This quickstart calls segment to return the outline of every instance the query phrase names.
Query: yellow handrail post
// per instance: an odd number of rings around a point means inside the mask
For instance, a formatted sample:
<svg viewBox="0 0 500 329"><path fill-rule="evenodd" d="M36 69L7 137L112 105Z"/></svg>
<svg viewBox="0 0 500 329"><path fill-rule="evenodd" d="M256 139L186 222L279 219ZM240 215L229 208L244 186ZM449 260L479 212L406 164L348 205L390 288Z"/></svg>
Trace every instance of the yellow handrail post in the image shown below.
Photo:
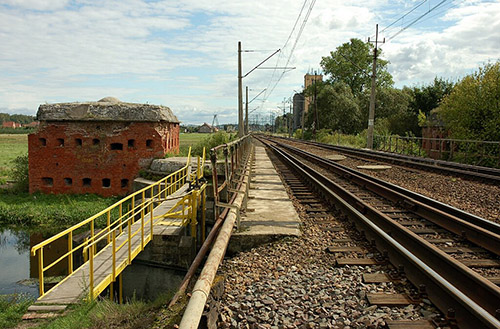
<svg viewBox="0 0 500 329"><path fill-rule="evenodd" d="M119 206L119 219L120 233L122 233L122 223L123 211L122 207L123 209L123 203L120 203Z"/></svg>
<svg viewBox="0 0 500 329"><path fill-rule="evenodd" d="M94 220L92 220L91 223L91 239L93 243L94 240L94 231L95 233L94 224Z"/></svg>
<svg viewBox="0 0 500 329"><path fill-rule="evenodd" d="M88 237L86 238L85 238L84 242L85 247L83 249L83 252L84 262L87 262L88 260L88 250L89 249L85 248L86 247L88 246L88 239L89 241Z"/></svg>
<svg viewBox="0 0 500 329"><path fill-rule="evenodd" d="M94 244L91 244L90 248L89 249L90 256L89 257L89 294L90 300L93 300L94 298Z"/></svg>
<svg viewBox="0 0 500 329"><path fill-rule="evenodd" d="M144 217L144 211L145 195L145 191L142 192L141 208L141 219L145 218Z"/></svg>
<svg viewBox="0 0 500 329"><path fill-rule="evenodd" d="M150 240L151 242L153 239L153 226L154 228L153 217L154 219L153 212L154 208L153 203L151 203L150 208L150 237L151 235Z"/></svg>
<svg viewBox="0 0 500 329"><path fill-rule="evenodd" d="M108 233L107 238L107 242L109 245L110 241L110 235L109 237L110 230L111 216L110 216L111 214L109 209L107 212L107 229Z"/></svg>
<svg viewBox="0 0 500 329"><path fill-rule="evenodd" d="M201 159L199 155L197 158L197 163L196 178L198 179L200 178L199 174L200 176L200 163Z"/></svg>
<svg viewBox="0 0 500 329"><path fill-rule="evenodd" d="M128 264L131 264L131 259L132 261L131 254L131 222L132 218L129 218L128 223Z"/></svg>
<svg viewBox="0 0 500 329"><path fill-rule="evenodd" d="M205 210L206 204L206 189L203 189L202 196L202 224L201 228L202 232L201 236L202 242L203 244L205 241L206 227L206 215L205 213L206 209Z"/></svg>
<svg viewBox="0 0 500 329"><path fill-rule="evenodd" d="M69 254L68 255L68 274L72 274L73 272L73 233L71 230L68 235L68 250Z"/></svg>
<svg viewBox="0 0 500 329"><path fill-rule="evenodd" d="M141 252L144 248L144 208L142 209L141 224Z"/></svg>
<svg viewBox="0 0 500 329"><path fill-rule="evenodd" d="M43 296L44 292L44 286L43 267L43 248L41 248L40 247L38 256L39 274L39 290L40 296Z"/></svg>
<svg viewBox="0 0 500 329"><path fill-rule="evenodd" d="M197 234L196 236L197 220L197 207L198 191L194 190L192 193L191 200L192 204L191 205L191 235L194 239L196 245Z"/></svg>
<svg viewBox="0 0 500 329"><path fill-rule="evenodd" d="M114 229L112 232L112 281L113 283L116 279L116 233Z"/></svg>
<svg viewBox="0 0 500 329"><path fill-rule="evenodd" d="M130 216L134 219L133 222L135 221L135 197L132 197L131 202L131 215L133 216Z"/></svg>

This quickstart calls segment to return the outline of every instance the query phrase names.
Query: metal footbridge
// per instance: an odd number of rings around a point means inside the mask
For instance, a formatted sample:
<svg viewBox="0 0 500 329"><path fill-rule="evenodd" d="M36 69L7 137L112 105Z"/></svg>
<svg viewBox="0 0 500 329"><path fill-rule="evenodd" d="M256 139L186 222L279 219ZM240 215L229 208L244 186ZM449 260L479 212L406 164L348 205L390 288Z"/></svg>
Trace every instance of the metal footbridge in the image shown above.
<svg viewBox="0 0 500 329"><path fill-rule="evenodd" d="M191 236L197 237L197 209L205 207L205 196L206 184L199 182L203 175L203 168L205 160L205 151L202 158L198 157L196 168L191 168L190 150L187 162L183 168L144 188L131 194L102 211L34 246L31 250L32 255L38 257L39 290L40 296L32 308L45 307L42 305L67 305L76 303L84 299L93 300L108 288L110 297L114 297L113 287L116 280L119 284L118 301L122 302L121 285L121 273L153 238L156 227L163 226L191 226ZM67 262L67 275L56 285L45 292L44 283L46 272L64 262ZM61 238L67 239L67 251L54 261L48 262L44 257L44 252ZM73 238L82 232L89 232L87 237L81 243L74 245ZM76 268L74 263L76 253L83 253L84 263ZM204 222L204 210L202 211L202 222ZM204 229L204 223L200 226Z"/></svg>

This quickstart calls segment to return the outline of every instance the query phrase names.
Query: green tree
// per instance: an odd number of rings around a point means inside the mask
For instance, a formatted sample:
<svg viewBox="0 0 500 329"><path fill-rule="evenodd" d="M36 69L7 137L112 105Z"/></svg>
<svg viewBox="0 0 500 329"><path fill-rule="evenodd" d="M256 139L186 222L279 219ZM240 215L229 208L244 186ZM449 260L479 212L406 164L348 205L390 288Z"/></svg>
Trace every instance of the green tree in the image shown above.
<svg viewBox="0 0 500 329"><path fill-rule="evenodd" d="M376 94L375 115L375 127L378 133L382 132L389 134L405 135L408 131L414 134L419 131L417 114L413 113L409 105L412 100L412 96L408 89L402 89L390 88L377 88ZM359 103L362 110L362 122L365 123L368 121L368 113L370 97L370 91L364 91L366 92L358 97Z"/></svg>
<svg viewBox="0 0 500 329"><path fill-rule="evenodd" d="M325 129L338 130L343 133L352 134L359 132L361 128L361 112L357 101L348 85L342 82L338 82L333 84L327 83L317 84L316 98L319 123L317 126L318 129ZM313 102L309 108L306 120L306 126L311 128L315 120L315 108ZM306 90L306 95L310 95L313 90Z"/></svg>
<svg viewBox="0 0 500 329"><path fill-rule="evenodd" d="M370 43L365 43L359 39L353 38L347 43L342 44L329 54L331 56L323 57L320 63L325 73L328 77L328 81L333 83L338 82L342 82L348 85L355 97L371 87L371 78L373 54L373 45ZM377 87L391 87L394 83L391 75L387 70L388 61L380 59L381 53L380 48L378 52L377 69Z"/></svg>
<svg viewBox="0 0 500 329"><path fill-rule="evenodd" d="M450 94L444 98L440 105L435 111L445 124L454 138L500 141L500 60L493 64L488 64L481 68L476 72L467 76L457 83Z"/></svg>
<svg viewBox="0 0 500 329"><path fill-rule="evenodd" d="M412 129L416 135L420 135L421 131L420 126L425 125L427 121L426 119L429 115L431 111L439 106L446 95L450 94L454 86L453 82L435 77L433 83L419 87L410 88L406 87L403 89L412 96L409 106L414 115L420 118L420 122L418 127L416 126Z"/></svg>

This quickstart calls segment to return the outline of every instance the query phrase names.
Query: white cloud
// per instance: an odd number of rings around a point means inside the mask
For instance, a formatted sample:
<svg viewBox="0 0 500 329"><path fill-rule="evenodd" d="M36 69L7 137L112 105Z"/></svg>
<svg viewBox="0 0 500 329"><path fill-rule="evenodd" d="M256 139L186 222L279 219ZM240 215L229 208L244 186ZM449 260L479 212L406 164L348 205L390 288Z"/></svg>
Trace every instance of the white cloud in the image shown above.
<svg viewBox="0 0 500 329"><path fill-rule="evenodd" d="M282 47L292 28L302 5L301 1L255 1L251 2L219 0L210 1L186 0L179 2L167 1L119 0L96 1L90 0L57 1L27 0L0 0L0 103L0 107L11 109L32 108L34 113L40 102L95 100L105 96L115 96L126 101L160 103L171 107L182 121L200 123L211 119L214 113L219 113L221 122L235 120L237 85L237 42L241 40L244 48L264 51L243 54L243 71L247 72L276 49ZM483 62L498 57L500 41L500 5L496 2L465 2L447 11L441 20L438 16L408 30L383 47L385 57L391 61L390 70L399 83L428 82L436 75L459 77ZM367 0L350 3L338 0L324 2L317 2L288 65L297 68L286 74L260 113L266 115L303 83L303 75L309 70L318 70L321 58L352 37L363 39L373 34L376 23L387 24L417 2L395 2ZM259 90L269 86L271 70L257 70L244 79L244 85ZM284 51L267 62L265 66L284 65L297 36L298 27ZM427 31L423 27L435 26L436 22L446 27Z"/></svg>
<svg viewBox="0 0 500 329"><path fill-rule="evenodd" d="M5 4L14 7L19 7L25 9L45 11L48 10L56 10L64 7L68 4L69 0L1 0L0 5Z"/></svg>

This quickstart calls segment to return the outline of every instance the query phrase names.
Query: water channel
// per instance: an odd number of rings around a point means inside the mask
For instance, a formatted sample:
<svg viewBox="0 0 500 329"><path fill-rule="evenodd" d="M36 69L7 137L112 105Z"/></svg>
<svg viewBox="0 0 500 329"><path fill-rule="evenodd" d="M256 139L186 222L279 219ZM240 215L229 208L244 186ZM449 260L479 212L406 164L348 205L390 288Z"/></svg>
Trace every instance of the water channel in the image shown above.
<svg viewBox="0 0 500 329"><path fill-rule="evenodd" d="M0 228L0 295L20 293L24 293L34 297L38 297L38 280L30 280L30 234L26 231L18 231ZM38 265L34 264L35 268Z"/></svg>

